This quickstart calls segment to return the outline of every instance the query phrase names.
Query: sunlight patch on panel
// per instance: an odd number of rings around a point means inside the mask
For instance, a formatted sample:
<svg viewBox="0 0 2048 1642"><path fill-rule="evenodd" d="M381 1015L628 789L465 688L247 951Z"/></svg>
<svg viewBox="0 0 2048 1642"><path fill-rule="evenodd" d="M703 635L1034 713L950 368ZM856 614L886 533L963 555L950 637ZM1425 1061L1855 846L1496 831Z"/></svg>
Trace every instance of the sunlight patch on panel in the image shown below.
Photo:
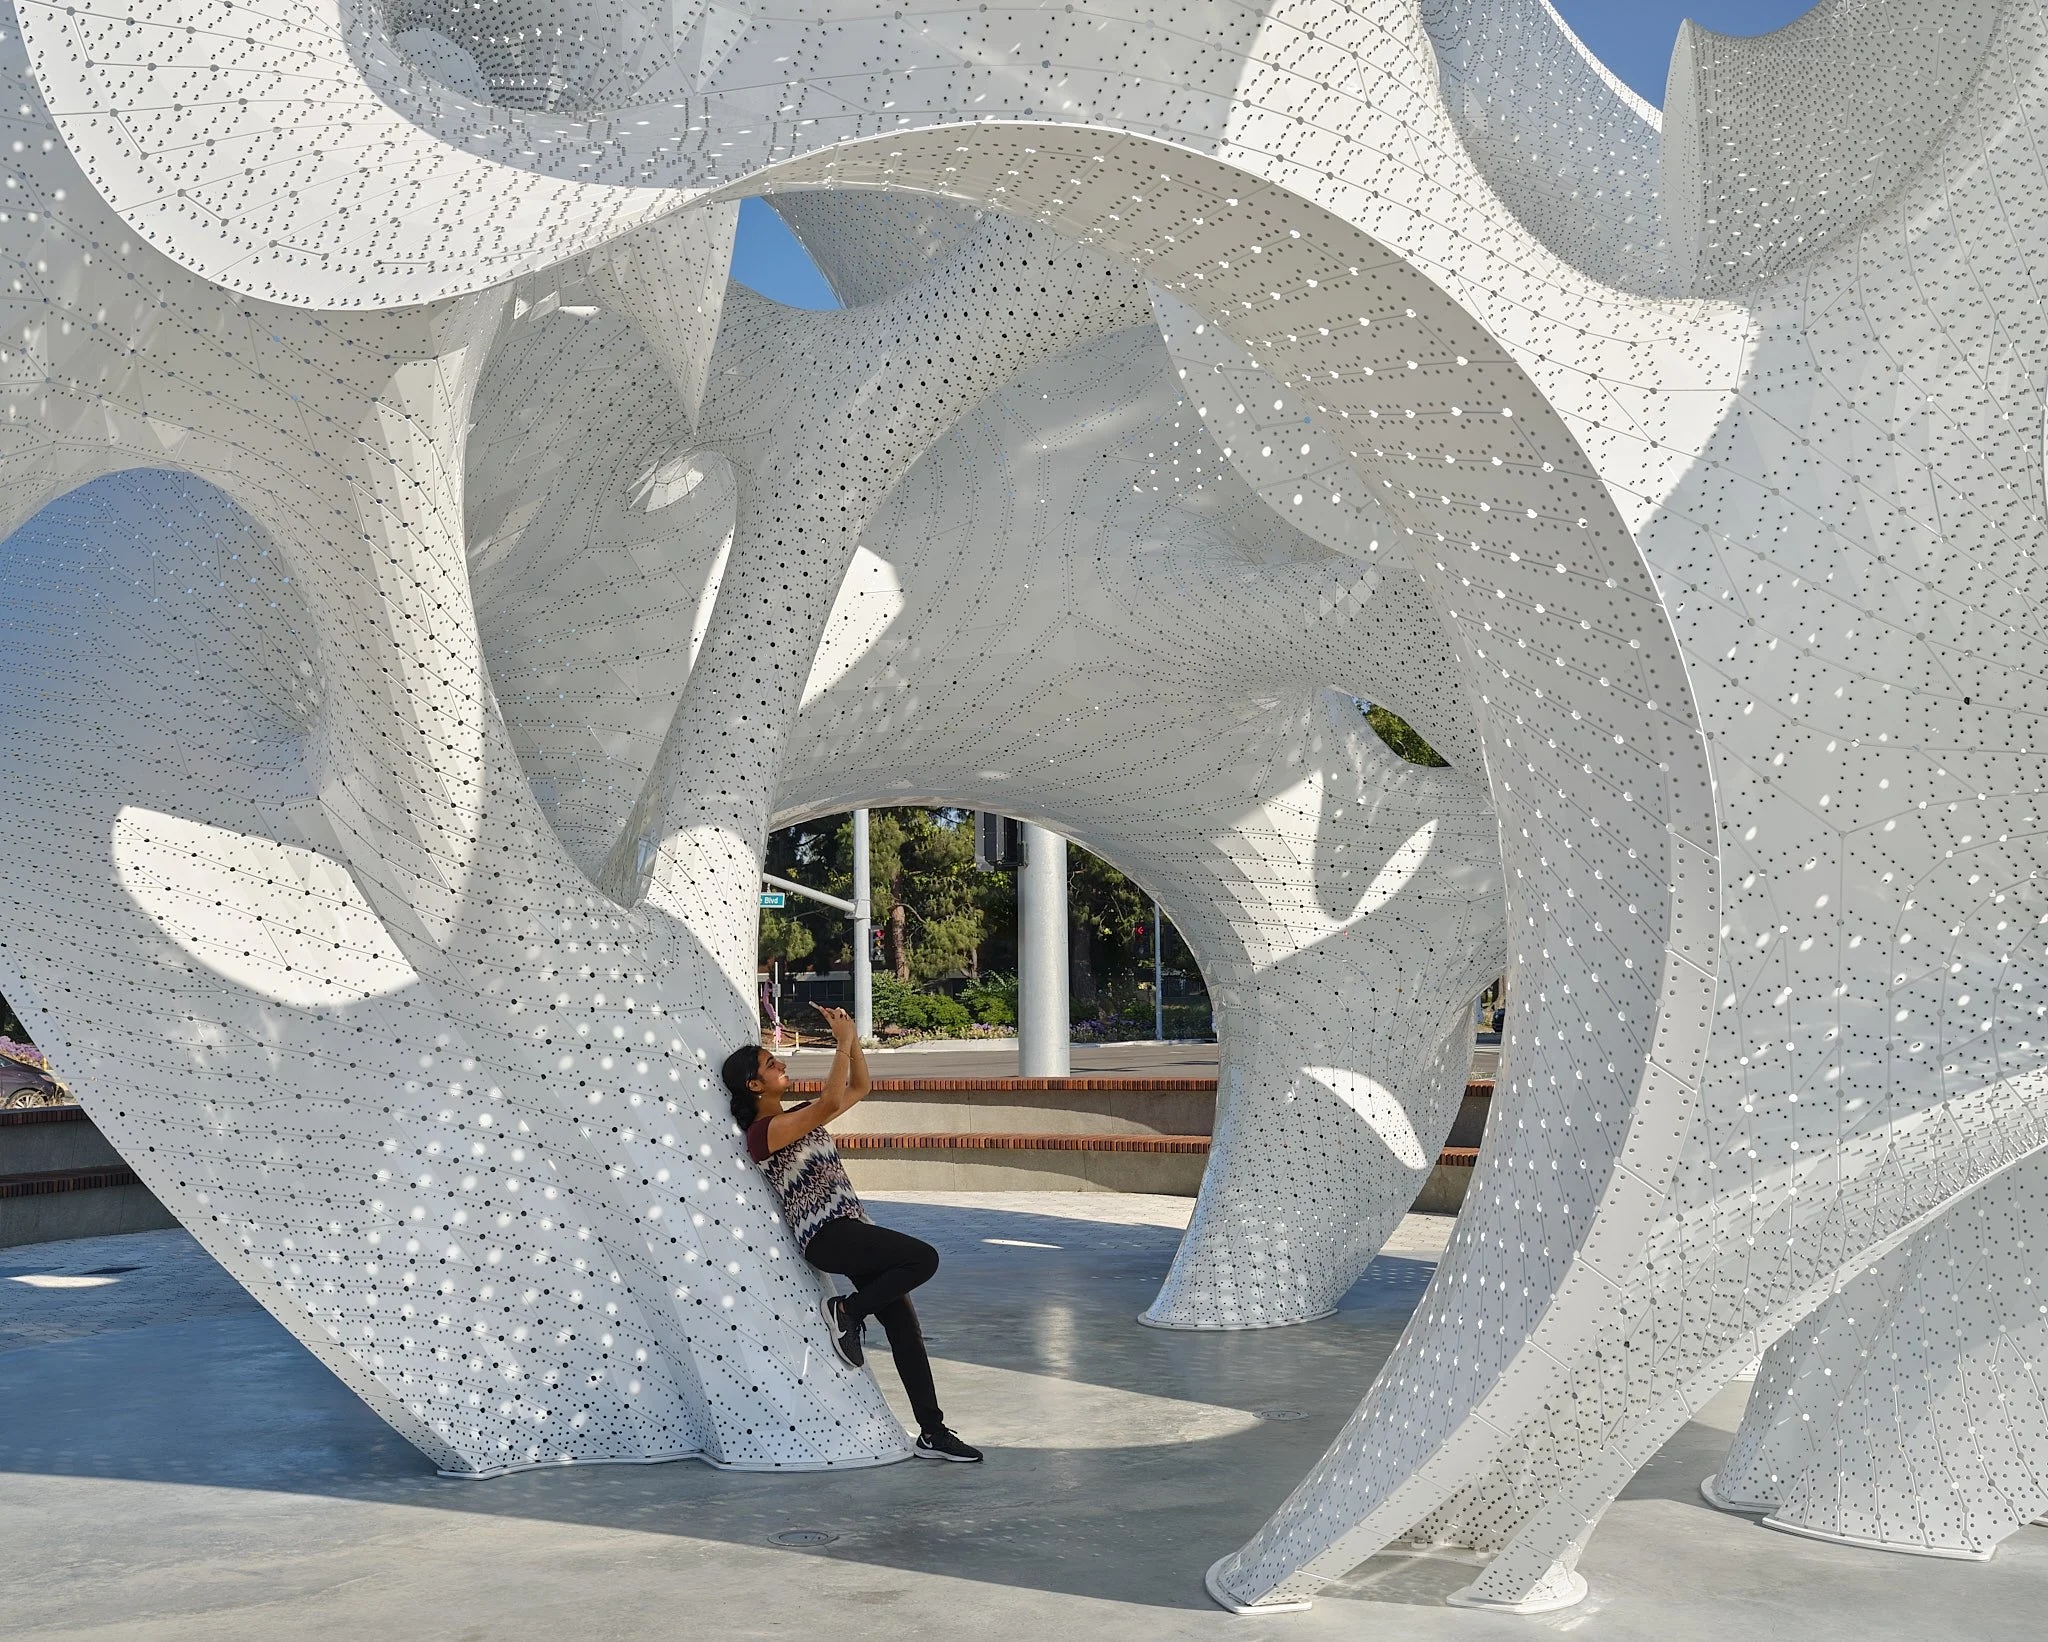
<svg viewBox="0 0 2048 1642"><path fill-rule="evenodd" d="M133 806L121 808L110 838L115 871L134 903L182 951L221 978L273 1002L304 1008L333 1008L402 991L419 979L344 866L309 849Z"/></svg>

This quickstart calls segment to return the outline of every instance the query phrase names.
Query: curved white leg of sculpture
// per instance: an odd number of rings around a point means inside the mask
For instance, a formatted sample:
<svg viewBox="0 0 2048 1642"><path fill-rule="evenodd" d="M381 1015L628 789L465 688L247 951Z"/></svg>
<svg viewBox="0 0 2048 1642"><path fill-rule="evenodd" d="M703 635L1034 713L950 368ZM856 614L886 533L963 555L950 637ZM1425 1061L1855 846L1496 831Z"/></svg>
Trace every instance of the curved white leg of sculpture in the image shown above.
<svg viewBox="0 0 2048 1642"><path fill-rule="evenodd" d="M1740 1427L1720 1471L1701 1482L1701 1495L1718 1508L1744 1514L1766 1514L1776 1507L1788 1480L1811 1463L1814 1437L1836 1380L1846 1383L1865 1360L1884 1325L1912 1256L1915 1238L1871 1264L1781 1336L1762 1356Z"/></svg>
<svg viewBox="0 0 2048 1642"><path fill-rule="evenodd" d="M1437 1012L1439 1019L1360 1047L1356 1013L1370 1009L1369 987L1346 968L1346 987L1317 986L1314 970L1297 969L1298 990L1263 976L1252 1008L1221 1007L1217 1136L1195 1213L1160 1293L1140 1320L1155 1327L1198 1329L1282 1326L1330 1315L1416 1199L1457 1112L1470 1065L1470 995ZM1332 1024L1344 1026L1341 1052L1326 1035ZM1304 1167L1297 1159L1305 1152L1328 1163ZM1429 1006L1416 997L1411 1015L1422 1016ZM1316 1017L1320 1009L1339 1017L1332 1023Z"/></svg>
<svg viewBox="0 0 2048 1642"><path fill-rule="evenodd" d="M2005 1537L2048 1511L2048 1396L2037 1368L2048 1348L2048 1282L2040 1257L2048 1231L2048 1153L2037 1153L1982 1185L1831 1302L1822 1340L1800 1358L1796 1401L1809 1418L1800 1462L1778 1474L1769 1525L1814 1538L1933 1556L1985 1560ZM1837 1334L1858 1336L1853 1354L1837 1343Z"/></svg>
<svg viewBox="0 0 2048 1642"><path fill-rule="evenodd" d="M832 1369L815 1322L815 1290L708 1085L705 1045L731 1041L748 1008L687 932L607 906L561 853L522 779L489 696L469 610L458 475L468 390L497 322L497 302L337 322L272 310L263 315L129 246L160 303L42 330L45 422L9 430L10 461L74 479L167 457L232 491L260 532L253 563L213 561L218 497L83 529L18 584L77 614L23 638L73 711L14 695L5 874L23 905L7 975L103 1127L157 1193L321 1358L444 1467L476 1475L518 1464L695 1453L739 1466L844 1465L901 1457L907 1446L870 1381ZM52 254L121 244L121 233L62 151L40 151L26 172ZM31 799L54 768L73 770L65 825ZM61 918L41 886L91 877ZM236 674L236 655L268 658L255 680Z"/></svg>
<svg viewBox="0 0 2048 1642"><path fill-rule="evenodd" d="M901 1456L901 1439L870 1384L828 1372L811 1320L816 1285L787 1249L714 1110L694 1119L674 1098L683 1076L703 1101L698 1063L661 1042L610 1077L600 1045L663 1008L658 944L565 888L546 828L520 825L515 768L425 621L386 650L343 620L333 564L294 614L301 565L231 508L180 492L154 519L92 514L111 478L15 540L23 596L92 616L42 638L37 670L72 707L16 698L14 757L71 771L74 820L62 830L18 806L8 822L10 884L24 901L94 835L112 858L71 908L25 918L19 941L39 957L28 995L66 998L49 1024L96 1118L169 1205L328 1364L442 1467L469 1475L569 1459L703 1456L740 1465L841 1464ZM542 976L583 943L638 959L643 985L563 1011ZM377 704L384 761L349 737L350 693L388 690L409 669L410 721ZM391 731L405 721L434 742L427 767ZM355 653L353 669L323 665L322 630ZM217 575L212 599L179 595ZM251 549L229 564L218 541Z"/></svg>
<svg viewBox="0 0 2048 1642"><path fill-rule="evenodd" d="M2040 519L2008 504L2039 468L2039 431L2008 414L2048 346L2048 316L2030 294L1999 289L1996 348L1957 336L1924 292L1998 283L1996 269L2038 254L2033 221L2008 218L1996 202L2042 186L2039 154L2009 134L2039 116L2048 43L2039 12L2003 12L2000 43L1922 172L1832 247L1752 298L1758 330L1747 398L1642 527L1643 547L1670 602L1715 752L1727 883L1715 1043L1699 1120L1685 1140L1671 1216L1649 1244L1634 1325L1602 1340L1597 1360L1640 1363L1642 1377L1586 1368L1568 1401L1578 1418L1532 1425L1449 1513L1497 1560L1485 1578L1500 1595L1526 1592L1585 1533L1619 1488L1730 1374L1892 1240L1940 1213L1963 1189L2038 1146L2048 1124L2038 973L2026 936L2043 909L2033 831L2041 784L2025 753L2043 737L2027 646L2034 619L2008 609L2007 579L2030 584L2040 559ZM1851 516L1777 480L1771 453L1789 426L1818 431L1811 455L1865 500ZM1933 492L1976 498L1937 547L1913 498ZM1967 685L1929 693L1909 726L1893 706L1929 665Z"/></svg>
<svg viewBox="0 0 2048 1642"><path fill-rule="evenodd" d="M1501 965L1500 927L1460 879L1491 880L1492 826L1453 828L1432 815L1410 829L1417 812L1383 799L1375 819L1406 835L1386 857L1353 920L1339 935L1262 968L1208 970L1219 1013L1219 1098L1215 1143L1193 1218L1161 1290L1141 1320L1170 1328L1265 1327L1309 1320L1332 1311L1415 1200L1457 1113L1470 1068L1470 1000ZM1479 852L1476 861L1454 853L1462 841Z"/></svg>

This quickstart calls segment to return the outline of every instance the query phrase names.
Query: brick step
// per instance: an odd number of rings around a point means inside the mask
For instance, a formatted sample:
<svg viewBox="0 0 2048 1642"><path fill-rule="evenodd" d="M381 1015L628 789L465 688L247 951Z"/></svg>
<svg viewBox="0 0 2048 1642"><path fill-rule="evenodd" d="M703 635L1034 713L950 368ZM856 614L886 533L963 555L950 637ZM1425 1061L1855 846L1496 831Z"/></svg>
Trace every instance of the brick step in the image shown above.
<svg viewBox="0 0 2048 1642"><path fill-rule="evenodd" d="M76 1104L0 1109L0 1128L28 1127L55 1124L83 1123L88 1121L83 1107Z"/></svg>
<svg viewBox="0 0 2048 1642"><path fill-rule="evenodd" d="M140 1184L134 1169L122 1164L95 1168L50 1170L0 1176L0 1199L31 1197Z"/></svg>
<svg viewBox="0 0 2048 1642"><path fill-rule="evenodd" d="M955 1076L873 1078L870 1088L872 1094L949 1094L960 1095L1034 1093L1175 1093L1216 1094L1218 1081L1213 1077L1100 1076L1042 1077L987 1077ZM823 1078L799 1078L790 1080L791 1095L810 1097L823 1093Z"/></svg>
<svg viewBox="0 0 2048 1642"><path fill-rule="evenodd" d="M983 1150L1123 1152L1182 1154L1204 1154L1210 1150L1211 1137L1194 1135L1063 1134L940 1132L936 1133L866 1133L834 1134L835 1145L842 1152L914 1150L948 1151ZM1477 1148L1443 1148L1437 1163L1450 1168L1470 1168L1476 1165Z"/></svg>
<svg viewBox="0 0 2048 1642"><path fill-rule="evenodd" d="M832 1137L841 1152L885 1150L985 1150L1133 1152L1184 1154L1204 1154L1210 1149L1210 1136L1190 1135L1064 1134L942 1132L899 1134L849 1133Z"/></svg>
<svg viewBox="0 0 2048 1642"><path fill-rule="evenodd" d="M993 1095L1023 1093L1177 1093L1216 1094L1218 1079L1140 1076L1002 1077L949 1076L945 1077L884 1077L871 1080L871 1094L912 1094ZM796 1077L789 1082L792 1096L812 1098L823 1093L824 1079ZM1491 1080L1475 1080L1466 1084L1466 1097L1490 1098L1494 1088Z"/></svg>

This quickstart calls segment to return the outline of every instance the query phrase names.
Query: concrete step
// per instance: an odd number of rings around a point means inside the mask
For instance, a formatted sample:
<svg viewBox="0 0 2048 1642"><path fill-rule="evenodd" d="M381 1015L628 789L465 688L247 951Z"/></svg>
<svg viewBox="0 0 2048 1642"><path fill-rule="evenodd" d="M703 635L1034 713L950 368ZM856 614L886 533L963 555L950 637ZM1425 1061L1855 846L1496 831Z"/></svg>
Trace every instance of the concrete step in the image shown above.
<svg viewBox="0 0 2048 1642"><path fill-rule="evenodd" d="M907 1132L930 1133L1145 1134L1208 1135L1213 1131L1217 1084L1215 1078L1087 1075L1062 1078L946 1076L876 1078L869 1095L833 1123L834 1136ZM821 1079L792 1080L792 1092L806 1099L823 1091Z"/></svg>
<svg viewBox="0 0 2048 1642"><path fill-rule="evenodd" d="M0 1111L0 1247L167 1228L177 1223L95 1127L80 1106L73 1105Z"/></svg>
<svg viewBox="0 0 2048 1642"><path fill-rule="evenodd" d="M82 1107L74 1104L0 1111L0 1175L119 1165L124 1161L90 1121Z"/></svg>
<svg viewBox="0 0 2048 1642"><path fill-rule="evenodd" d="M856 1190L1061 1190L1141 1192L1172 1197L1198 1194L1212 1138L1203 1134L973 1131L851 1132L835 1123L833 1136ZM1415 1202L1415 1212L1455 1214L1461 1208L1478 1154L1477 1148L1444 1147Z"/></svg>

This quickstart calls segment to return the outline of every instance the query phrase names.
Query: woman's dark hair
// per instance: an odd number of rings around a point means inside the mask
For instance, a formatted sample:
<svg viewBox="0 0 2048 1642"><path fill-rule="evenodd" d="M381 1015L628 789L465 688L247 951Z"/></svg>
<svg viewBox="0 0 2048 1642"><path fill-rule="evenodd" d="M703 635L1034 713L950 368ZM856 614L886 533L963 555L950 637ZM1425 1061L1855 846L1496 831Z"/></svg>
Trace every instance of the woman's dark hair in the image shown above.
<svg viewBox="0 0 2048 1642"><path fill-rule="evenodd" d="M757 1043L744 1045L732 1052L722 1064L721 1077L729 1093L732 1116L743 1131L754 1122L758 1111L759 1093L749 1087L749 1082L760 1075L762 1046Z"/></svg>

